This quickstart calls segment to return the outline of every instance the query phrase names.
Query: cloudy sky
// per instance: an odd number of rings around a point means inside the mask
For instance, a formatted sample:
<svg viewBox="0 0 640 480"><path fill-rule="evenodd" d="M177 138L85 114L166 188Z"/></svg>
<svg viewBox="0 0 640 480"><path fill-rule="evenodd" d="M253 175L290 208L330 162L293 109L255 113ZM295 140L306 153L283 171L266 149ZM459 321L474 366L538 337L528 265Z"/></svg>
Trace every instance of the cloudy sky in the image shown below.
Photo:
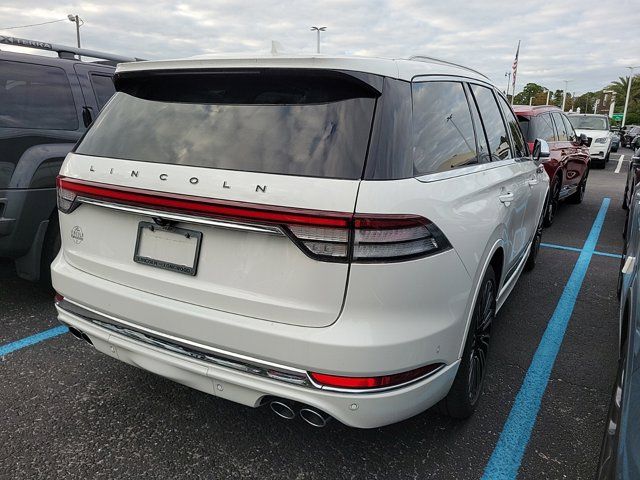
<svg viewBox="0 0 640 480"><path fill-rule="evenodd" d="M637 0L586 0L570 2L559 0L545 5L540 1L384 0L359 0L289 1L191 0L180 2L157 0L122 1L118 0L69 3L58 0L4 0L0 5L0 34L70 45L75 44L75 27L66 17L68 13L78 14L86 22L81 28L82 47L151 59L184 57L199 54L255 51L266 52L270 50L271 40L277 40L289 53L315 52L316 33L309 30L310 25L328 26L322 37L322 53L394 57L405 57L420 53L459 62L483 71L502 89L506 86L505 72L510 70L518 40L522 41L518 73L518 91L526 82L536 82L553 89L564 89L564 80L570 80L568 90L577 93L599 89L619 76L628 74L627 65L640 65L640 6ZM12 29L5 28L60 19L65 21L35 27Z"/></svg>

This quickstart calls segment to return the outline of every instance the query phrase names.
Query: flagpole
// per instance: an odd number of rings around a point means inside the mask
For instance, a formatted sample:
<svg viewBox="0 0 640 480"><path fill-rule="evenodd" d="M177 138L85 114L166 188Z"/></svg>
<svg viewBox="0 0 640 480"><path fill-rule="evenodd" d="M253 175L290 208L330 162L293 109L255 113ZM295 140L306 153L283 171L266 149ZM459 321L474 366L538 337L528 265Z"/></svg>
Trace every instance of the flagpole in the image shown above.
<svg viewBox="0 0 640 480"><path fill-rule="evenodd" d="M516 82L518 62L520 43L522 42L519 40L516 53L515 59L512 67L513 73L512 95L511 100L511 105L513 105L515 95L516 87Z"/></svg>

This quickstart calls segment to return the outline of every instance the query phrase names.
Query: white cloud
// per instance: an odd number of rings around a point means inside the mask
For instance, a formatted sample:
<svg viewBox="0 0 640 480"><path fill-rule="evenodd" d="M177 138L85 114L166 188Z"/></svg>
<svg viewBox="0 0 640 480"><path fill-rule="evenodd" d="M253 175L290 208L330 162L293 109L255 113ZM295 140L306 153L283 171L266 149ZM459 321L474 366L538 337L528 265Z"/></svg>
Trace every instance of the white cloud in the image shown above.
<svg viewBox="0 0 640 480"><path fill-rule="evenodd" d="M403 57L418 53L441 57L477 68L491 77L501 87L506 84L504 73L510 70L518 40L522 40L519 65L518 86L534 81L553 89L564 87L564 80L570 80L569 90L579 92L598 89L627 72L625 65L640 65L640 49L634 48L640 16L630 1L613 5L601 1L587 0L579 2L558 1L545 5L538 1L523 0L516 2L489 0L483 2L404 0L335 0L298 2L269 0L259 2L190 0L174 2L160 0L68 2L39 0L0 5L0 33L63 44L75 44L75 28L69 21L22 29L1 30L5 27L62 19L69 13L78 13L87 22L81 29L83 46L92 49L152 59L182 57L206 53L220 53L252 50L269 51L271 40L277 40L291 51L310 52L315 50L315 33L308 30L311 25L325 25L329 28L322 35L322 51L329 54L349 54Z"/></svg>

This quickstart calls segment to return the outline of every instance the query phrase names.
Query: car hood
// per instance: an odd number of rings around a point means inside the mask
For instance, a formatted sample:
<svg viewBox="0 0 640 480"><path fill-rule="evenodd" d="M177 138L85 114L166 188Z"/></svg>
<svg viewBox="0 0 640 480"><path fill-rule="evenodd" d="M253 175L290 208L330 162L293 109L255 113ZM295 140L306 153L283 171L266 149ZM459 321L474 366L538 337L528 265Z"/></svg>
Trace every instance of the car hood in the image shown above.
<svg viewBox="0 0 640 480"><path fill-rule="evenodd" d="M608 130L602 130L580 129L576 129L576 134L580 135L584 133L586 136L591 138L595 140L597 138L608 137L612 136Z"/></svg>

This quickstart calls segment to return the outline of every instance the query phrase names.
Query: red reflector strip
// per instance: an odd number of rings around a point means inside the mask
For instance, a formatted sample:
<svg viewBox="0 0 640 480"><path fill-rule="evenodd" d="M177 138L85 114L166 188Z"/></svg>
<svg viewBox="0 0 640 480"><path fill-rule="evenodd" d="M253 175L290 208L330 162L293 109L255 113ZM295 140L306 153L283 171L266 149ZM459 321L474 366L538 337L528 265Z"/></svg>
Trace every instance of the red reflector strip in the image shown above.
<svg viewBox="0 0 640 480"><path fill-rule="evenodd" d="M409 371L390 375L371 377L351 377L339 376L310 372L311 378L317 383L323 386L348 389L367 389L396 386L405 383L409 382L433 372L442 366L442 364L432 364Z"/></svg>
<svg viewBox="0 0 640 480"><path fill-rule="evenodd" d="M54 298L54 302L57 303L58 303L65 299L64 298L61 294L57 293L55 293Z"/></svg>
<svg viewBox="0 0 640 480"><path fill-rule="evenodd" d="M203 214L208 216L282 224L298 224L345 228L349 227L352 215L348 213L331 212L271 206L266 207L256 204L240 202L235 202L162 192L149 191L76 180L58 176L57 181L58 187L75 193L79 196L125 203L140 206L154 207L174 211Z"/></svg>

